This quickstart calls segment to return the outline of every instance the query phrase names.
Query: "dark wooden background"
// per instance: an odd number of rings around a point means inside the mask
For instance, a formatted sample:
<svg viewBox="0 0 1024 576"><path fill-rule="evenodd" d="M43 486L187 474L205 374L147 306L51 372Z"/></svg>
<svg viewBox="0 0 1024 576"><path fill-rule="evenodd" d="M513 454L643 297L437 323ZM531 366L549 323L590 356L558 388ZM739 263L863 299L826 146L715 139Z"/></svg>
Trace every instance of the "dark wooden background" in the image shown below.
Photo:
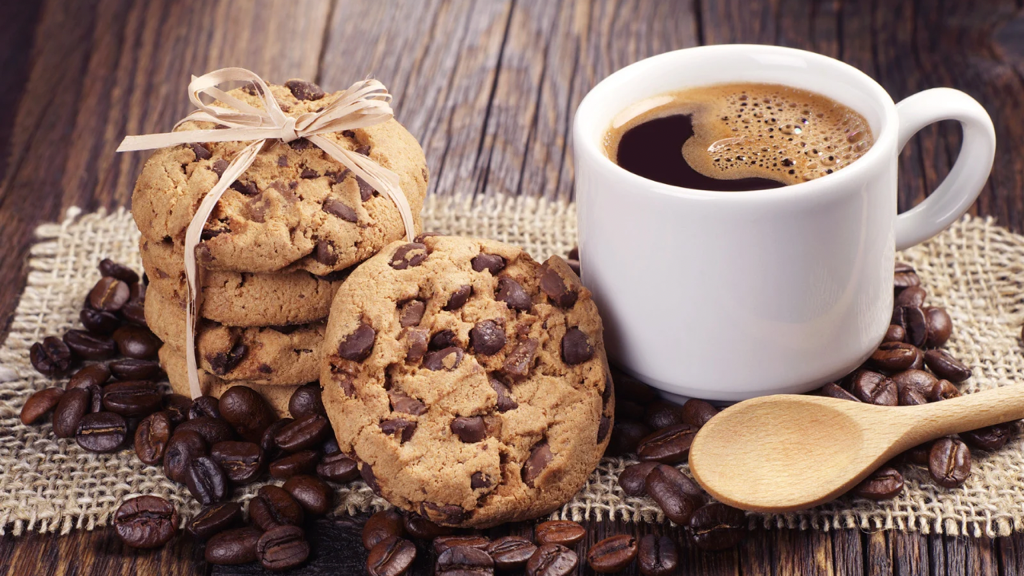
<svg viewBox="0 0 1024 576"><path fill-rule="evenodd" d="M612 71L652 54L702 44L745 42L778 44L813 50L844 60L874 77L897 99L936 85L960 88L978 99L993 116L999 141L995 169L974 210L1020 232L1024 224L1024 0L823 0L598 0L284 0L277 2L189 0L27 0L0 4L0 337L5 331L25 279L25 255L37 224L61 219L69 206L92 210L126 205L145 154L115 155L114 150L123 135L166 130L189 109L185 89L190 76L225 66L246 66L274 82L300 76L337 90L371 73L395 93L397 117L421 140L432 175L433 194L519 194L571 199L573 175L569 137L572 113L587 90ZM685 549L684 574L1024 574L1024 536L990 539L896 532L757 530L736 550L711 554ZM201 549L185 538L157 552L126 551L109 530L0 538L0 570L10 574L95 573L187 573L212 571L201 561ZM920 201L946 173L959 148L959 128L945 125L925 129L902 154L900 177L900 210ZM321 520L314 532L314 557L307 572L340 574L360 571L364 553L358 543L359 519ZM670 532L668 527L595 522L589 526L588 542L621 532ZM529 533L529 523L493 531ZM416 571L429 572L429 558Z"/></svg>

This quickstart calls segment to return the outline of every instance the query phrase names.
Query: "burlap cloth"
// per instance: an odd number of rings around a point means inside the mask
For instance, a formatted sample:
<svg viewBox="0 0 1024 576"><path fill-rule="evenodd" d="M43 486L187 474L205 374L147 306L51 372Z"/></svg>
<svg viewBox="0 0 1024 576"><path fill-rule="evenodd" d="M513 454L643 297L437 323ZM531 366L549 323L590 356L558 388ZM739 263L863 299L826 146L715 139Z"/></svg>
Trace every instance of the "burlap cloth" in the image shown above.
<svg viewBox="0 0 1024 576"><path fill-rule="evenodd" d="M186 489L167 480L159 467L145 466L129 451L108 455L88 454L73 442L54 439L49 425L23 427L17 416L30 393L53 384L31 368L28 351L33 342L77 325L81 302L98 277L97 262L105 256L140 268L136 228L128 212L84 214L73 208L63 223L38 227L38 241L30 251L30 276L0 355L0 532L67 531L106 525L122 499L145 492L167 497L189 514L199 508ZM935 239L901 256L916 267L930 294L929 301L947 307L956 325L948 348L974 369L974 377L964 386L966 391L1024 382L1024 358L1018 336L1024 315L1024 236L1015 235L987 220L967 217ZM787 515L751 516L751 524L826 530L840 528L919 530L923 532L997 536L1024 528L1024 440L1019 433L1003 450L988 455L975 451L971 476L962 487L951 490L935 487L923 467L903 466L907 488L895 500L879 503L848 497L808 511ZM496 196L477 200L430 197L425 208L424 229L450 234L486 237L522 245L537 259L567 252L576 242L575 204ZM664 521L659 509L650 499L625 496L617 485L617 475L628 462L607 457L580 493L553 516L577 520L614 518L636 521ZM338 513L354 513L386 506L361 481L339 488ZM257 487L250 486L236 493L247 500Z"/></svg>

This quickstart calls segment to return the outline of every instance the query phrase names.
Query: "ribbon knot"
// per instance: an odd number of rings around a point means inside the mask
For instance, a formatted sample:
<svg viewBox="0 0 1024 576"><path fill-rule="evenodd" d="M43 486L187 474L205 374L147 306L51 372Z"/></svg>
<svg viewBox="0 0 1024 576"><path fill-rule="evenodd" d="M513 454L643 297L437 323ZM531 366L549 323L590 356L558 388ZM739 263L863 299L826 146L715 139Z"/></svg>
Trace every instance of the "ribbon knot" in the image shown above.
<svg viewBox="0 0 1024 576"><path fill-rule="evenodd" d="M258 75L244 68L224 68L192 79L188 87L190 100L197 109L175 124L175 129L187 122L208 122L216 124L221 128L173 131L166 133L124 137L117 152L157 149L180 144L233 141L248 141L252 142L232 159L216 184L204 197L186 232L184 247L184 263L188 292L188 305L186 309L186 355L190 391L193 399L204 394L198 376L195 341L201 296L199 276L201 269L196 265L195 252L202 231L217 202L228 189L252 164L268 139L275 139L286 143L302 138L306 138L394 203L402 219L409 242L415 236L415 224L407 199L401 189L398 176L367 157L344 148L321 134L351 130L381 123L392 118L391 96L381 82L369 79L355 83L320 110L295 117L286 115L267 84ZM257 108L221 89L220 85L229 82L242 82L262 100L263 108ZM212 98L212 103L203 102L203 95ZM225 106L214 106L218 101Z"/></svg>

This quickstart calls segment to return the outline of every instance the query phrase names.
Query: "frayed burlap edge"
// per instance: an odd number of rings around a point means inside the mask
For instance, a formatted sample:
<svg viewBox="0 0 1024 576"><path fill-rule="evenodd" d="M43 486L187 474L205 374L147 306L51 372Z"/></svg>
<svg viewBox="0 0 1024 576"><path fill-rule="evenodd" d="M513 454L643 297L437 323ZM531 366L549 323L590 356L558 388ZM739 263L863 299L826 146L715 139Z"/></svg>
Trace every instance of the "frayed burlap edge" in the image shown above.
<svg viewBox="0 0 1024 576"><path fill-rule="evenodd" d="M95 264L104 256L140 267L136 246L138 233L128 212L84 214L72 208L63 223L40 226L29 256L30 276L0 355L0 534L30 531L65 533L76 528L90 529L108 524L112 513L123 499L142 493L158 494L172 500L186 517L199 508L185 489L165 479L160 468L143 465L130 451L106 456L85 453L73 442L53 439L50 425L26 427L16 417L30 392L52 384L33 370L28 360L28 346L48 334L60 333L76 324L81 300L99 277ZM934 304L948 307L957 328L947 348L973 366L975 376L963 388L969 391L1022 382L1024 366L1018 335L1024 316L1021 289L1024 284L1024 238L995 225L991 219L964 218L940 236L901 255L918 269ZM993 537L1024 529L1024 440L1018 435L1005 449L993 454L975 453L973 474L964 486L950 491L934 486L923 467L903 466L907 488L895 500L879 503L847 497L812 510L786 515L750 515L751 525L824 530L843 528L914 530L929 533ZM523 246L537 259L567 252L576 242L575 204L531 198L498 196L477 198L427 197L423 228L441 233L492 238ZM617 475L631 461L606 457L575 498L551 516L579 520L618 519L639 522L666 522L658 507L648 498L626 497L617 486ZM359 481L339 487L337 513L351 514L379 509L388 505ZM243 502L251 497L258 485L235 492Z"/></svg>

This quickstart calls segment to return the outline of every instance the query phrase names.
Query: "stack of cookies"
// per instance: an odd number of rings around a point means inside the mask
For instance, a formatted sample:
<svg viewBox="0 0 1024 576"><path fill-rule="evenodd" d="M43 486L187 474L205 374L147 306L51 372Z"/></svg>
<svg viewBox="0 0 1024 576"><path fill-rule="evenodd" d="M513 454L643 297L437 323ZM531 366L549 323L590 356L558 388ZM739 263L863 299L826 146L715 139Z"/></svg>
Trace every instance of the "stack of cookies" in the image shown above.
<svg viewBox="0 0 1024 576"><path fill-rule="evenodd" d="M297 386L319 380L322 343L333 296L351 269L405 234L400 214L394 203L304 138L287 143L269 140L250 168L223 195L207 222L196 251L201 280L202 302L196 340L200 377L206 394L217 396L232 385L244 384L259 390L280 413L286 413L288 400ZM184 273L184 237L199 204L246 142L216 142L181 145L158 150L146 163L133 193L133 214L141 233L140 252L151 285L144 310L149 326L164 343L159 357L176 392L188 395L185 346L187 289ZM415 138L394 119L365 128L321 135L348 149L364 155L398 175L418 228L428 175L423 153ZM342 94L328 94L312 83L294 80L270 89L286 114L292 117L319 110ZM229 92L253 107L263 107L256 86L252 85ZM213 123L185 122L177 130L213 129Z"/></svg>

